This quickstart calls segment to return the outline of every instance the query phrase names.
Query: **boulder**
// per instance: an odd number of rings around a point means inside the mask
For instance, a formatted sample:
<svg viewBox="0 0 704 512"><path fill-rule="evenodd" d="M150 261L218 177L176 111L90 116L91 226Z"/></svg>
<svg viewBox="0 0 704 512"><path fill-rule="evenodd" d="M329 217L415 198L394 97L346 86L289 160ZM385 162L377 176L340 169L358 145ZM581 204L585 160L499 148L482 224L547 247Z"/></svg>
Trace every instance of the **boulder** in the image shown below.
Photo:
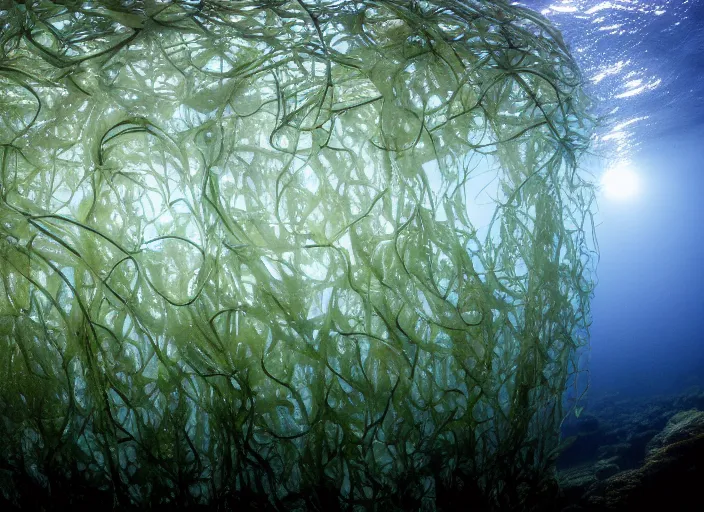
<svg viewBox="0 0 704 512"><path fill-rule="evenodd" d="M646 454L648 455L665 446L694 437L700 434L704 434L704 412L694 409L680 412L671 417L662 431L653 437L646 447Z"/></svg>
<svg viewBox="0 0 704 512"><path fill-rule="evenodd" d="M595 482L585 493L582 503L585 509L597 511L615 510L622 511L657 510L676 510L680 512L698 512L704 509L704 500L701 493L701 484L704 479L704 413L692 410L679 413L672 417L666 426L652 441L648 446L648 454L641 468L617 473L603 480Z"/></svg>

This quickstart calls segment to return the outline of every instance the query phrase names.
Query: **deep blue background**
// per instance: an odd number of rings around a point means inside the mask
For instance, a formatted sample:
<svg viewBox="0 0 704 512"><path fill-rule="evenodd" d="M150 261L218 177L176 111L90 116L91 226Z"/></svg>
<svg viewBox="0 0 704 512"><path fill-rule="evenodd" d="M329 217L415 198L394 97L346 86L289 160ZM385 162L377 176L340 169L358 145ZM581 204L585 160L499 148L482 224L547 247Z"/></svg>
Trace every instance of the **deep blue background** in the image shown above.
<svg viewBox="0 0 704 512"><path fill-rule="evenodd" d="M635 200L622 203L600 197L597 232L601 256L598 268L598 282L592 308L591 397L598 397L606 393L633 394L658 394L682 391L695 384L704 385L704 0L644 1L560 0L552 2L523 2L527 6L540 11L559 26L589 80L621 61L619 71L589 85L590 94L597 99L597 112L605 118L594 150L611 162L626 159L641 176L643 191ZM641 93L629 96L623 94L634 87L634 79L651 86ZM617 125L636 118L647 118L634 122L614 136Z"/></svg>
<svg viewBox="0 0 704 512"><path fill-rule="evenodd" d="M642 175L645 191L636 203L620 204L601 200L603 222L597 230L600 243L601 257L598 269L599 282L593 302L592 351L591 364L592 389L595 394L613 391L654 394L681 390L693 384L704 384L704 271L704 213L703 132L700 128L654 140L634 154L633 163Z"/></svg>

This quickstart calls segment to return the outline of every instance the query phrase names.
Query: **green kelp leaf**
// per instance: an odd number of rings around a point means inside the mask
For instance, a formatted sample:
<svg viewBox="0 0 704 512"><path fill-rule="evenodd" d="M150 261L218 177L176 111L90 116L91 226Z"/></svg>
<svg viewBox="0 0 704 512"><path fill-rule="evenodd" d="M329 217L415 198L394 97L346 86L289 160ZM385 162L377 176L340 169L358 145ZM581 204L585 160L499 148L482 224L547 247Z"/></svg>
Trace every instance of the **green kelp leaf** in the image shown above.
<svg viewBox="0 0 704 512"><path fill-rule="evenodd" d="M390 151L401 151L412 148L421 136L422 118L412 110L403 106L399 106L389 102L385 102L381 112L381 134L379 144Z"/></svg>
<svg viewBox="0 0 704 512"><path fill-rule="evenodd" d="M0 262L2 266L0 273L0 315L19 315L28 310L30 306L30 283L27 278L29 275L29 258L24 254L9 248L3 248L0 242Z"/></svg>
<svg viewBox="0 0 704 512"><path fill-rule="evenodd" d="M198 277L203 267L204 255L202 251L196 244L185 239L168 236L164 236L145 242L142 249L136 258L144 270L146 279L155 292L174 305L183 305L193 300L197 295L202 276Z"/></svg>
<svg viewBox="0 0 704 512"><path fill-rule="evenodd" d="M39 114L41 104L38 97L32 88L5 76L0 75L0 89L3 93L0 97L0 144L8 144L24 133L36 119Z"/></svg>

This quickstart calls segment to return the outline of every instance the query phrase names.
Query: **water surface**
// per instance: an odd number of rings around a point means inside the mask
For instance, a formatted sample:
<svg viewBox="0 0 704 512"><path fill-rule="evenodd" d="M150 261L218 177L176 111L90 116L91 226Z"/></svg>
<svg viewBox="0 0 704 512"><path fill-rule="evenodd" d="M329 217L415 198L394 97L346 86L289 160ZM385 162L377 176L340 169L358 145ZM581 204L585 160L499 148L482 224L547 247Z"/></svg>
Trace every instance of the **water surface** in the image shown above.
<svg viewBox="0 0 704 512"><path fill-rule="evenodd" d="M704 6L703 0L637 1L568 0L561 2L532 2L523 4L540 11L559 26L583 69L602 122L593 150L602 158L593 165L597 172L624 165L634 170L640 179L640 192L628 200L618 201L605 196L600 197L597 234L600 244L599 282L593 303L591 370L591 396L614 392L625 394L655 394L677 391L702 382L704 371L704 271L704 208L701 201L704 122Z"/></svg>

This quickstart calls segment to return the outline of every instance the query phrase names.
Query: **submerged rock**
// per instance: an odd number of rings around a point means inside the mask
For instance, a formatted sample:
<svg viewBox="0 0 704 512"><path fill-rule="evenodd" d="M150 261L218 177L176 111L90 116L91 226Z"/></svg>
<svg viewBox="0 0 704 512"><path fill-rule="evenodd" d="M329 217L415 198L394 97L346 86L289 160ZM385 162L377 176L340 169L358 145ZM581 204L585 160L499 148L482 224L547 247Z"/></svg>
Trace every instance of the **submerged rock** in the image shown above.
<svg viewBox="0 0 704 512"><path fill-rule="evenodd" d="M697 410L689 410L678 413L671 417L664 429L651 439L646 448L648 456L663 447L704 434L704 412Z"/></svg>
<svg viewBox="0 0 704 512"><path fill-rule="evenodd" d="M604 480L620 472L621 470L618 464L614 463L619 457L614 457L607 460L602 460L598 462L595 466L595 476L597 480Z"/></svg>
<svg viewBox="0 0 704 512"><path fill-rule="evenodd" d="M596 427L592 430L584 428L585 422L573 420L562 432L572 434L562 441L562 453L558 462L560 493L555 510L568 511L634 511L649 510L698 511L704 509L700 490L704 475L704 412L692 406L701 394L699 389L676 396L664 396L615 401L611 398L593 403L583 418L590 418L587 423ZM590 448L585 450L585 440Z"/></svg>
<svg viewBox="0 0 704 512"><path fill-rule="evenodd" d="M563 504L573 504L567 506L575 506L583 497L591 486L597 481L594 472L594 468L590 465L588 465L561 472L559 479L561 499Z"/></svg>
<svg viewBox="0 0 704 512"><path fill-rule="evenodd" d="M681 511L690 511L701 510L703 506L700 488L704 473L704 412L692 410L679 413L672 417L664 429L649 444L645 464L640 468L617 473L602 481L593 484L583 497L581 505L587 510L651 510L665 508ZM602 466L605 470L610 466Z"/></svg>

